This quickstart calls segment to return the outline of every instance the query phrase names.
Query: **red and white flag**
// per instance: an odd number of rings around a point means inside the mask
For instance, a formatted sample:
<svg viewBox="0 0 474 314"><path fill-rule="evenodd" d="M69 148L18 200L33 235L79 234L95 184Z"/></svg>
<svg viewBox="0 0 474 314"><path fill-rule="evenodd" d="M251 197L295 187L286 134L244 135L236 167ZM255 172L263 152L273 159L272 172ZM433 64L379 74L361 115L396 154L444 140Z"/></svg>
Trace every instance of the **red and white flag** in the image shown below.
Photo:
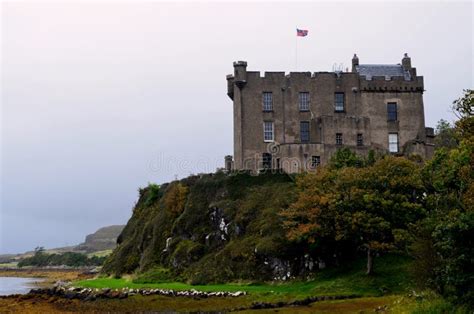
<svg viewBox="0 0 474 314"><path fill-rule="evenodd" d="M304 37L308 35L308 30L304 30L300 29L297 28L296 30L297 32L297 36L302 37Z"/></svg>

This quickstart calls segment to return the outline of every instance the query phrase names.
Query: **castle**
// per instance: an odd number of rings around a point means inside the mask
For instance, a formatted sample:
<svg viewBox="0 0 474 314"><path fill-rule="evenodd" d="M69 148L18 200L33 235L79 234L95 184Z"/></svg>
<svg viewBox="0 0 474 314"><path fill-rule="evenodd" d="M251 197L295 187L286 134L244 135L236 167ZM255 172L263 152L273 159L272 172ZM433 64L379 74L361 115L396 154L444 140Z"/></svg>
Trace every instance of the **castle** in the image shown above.
<svg viewBox="0 0 474 314"><path fill-rule="evenodd" d="M243 61L234 62L234 75L227 75L227 94L233 101L234 155L226 157L226 170L248 170L255 172L265 169L281 169L289 173L305 171L310 171L328 162L331 156L341 147L347 147L359 155L367 155L370 150L395 154L417 154L424 158L428 158L434 153L433 128L425 128L423 97L424 88L423 77L417 75L416 68L412 67L410 58L406 53L400 64L360 64L357 55L352 58L352 71L318 72L291 72L285 76L285 72L265 72L263 77L258 71L247 71L247 62Z"/></svg>

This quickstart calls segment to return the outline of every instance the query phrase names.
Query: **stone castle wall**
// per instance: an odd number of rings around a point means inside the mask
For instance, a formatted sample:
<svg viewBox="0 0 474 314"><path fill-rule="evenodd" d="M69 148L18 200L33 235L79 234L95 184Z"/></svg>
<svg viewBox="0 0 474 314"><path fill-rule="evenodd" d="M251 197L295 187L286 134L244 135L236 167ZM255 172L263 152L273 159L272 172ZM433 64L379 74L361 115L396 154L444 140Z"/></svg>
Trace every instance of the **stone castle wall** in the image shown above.
<svg viewBox="0 0 474 314"><path fill-rule="evenodd" d="M237 170L243 169L255 171L262 169L263 153L270 153L272 157L272 168L281 168L288 172L311 171L312 156L319 156L322 164L326 163L335 152L342 146L350 148L359 154L366 155L370 149L384 152L388 150L388 133L398 133L400 153L407 152L416 153L427 158L432 152L431 132L427 137L425 130L423 94L423 77L416 75L416 69L411 68L411 60L405 73L409 78L402 76L364 76L354 70L358 64L358 58L352 72L292 72L288 74L281 72L265 72L262 76L259 72L247 71L247 62L234 62L234 75L227 75L228 89L227 93L234 102L234 159L233 168ZM263 136L263 121L271 121L274 125L274 142L265 142ZM300 121L308 121L310 125L310 141L304 144L300 141ZM310 96L310 111L299 111L299 92L308 92ZM273 100L273 110L269 112L263 111L262 92L272 92ZM397 103L397 121L387 121L387 105L390 101ZM343 92L345 107L343 112L336 112L334 103L336 92ZM342 133L343 145L337 145L335 139L337 133ZM363 134L363 146L357 146L357 134Z"/></svg>

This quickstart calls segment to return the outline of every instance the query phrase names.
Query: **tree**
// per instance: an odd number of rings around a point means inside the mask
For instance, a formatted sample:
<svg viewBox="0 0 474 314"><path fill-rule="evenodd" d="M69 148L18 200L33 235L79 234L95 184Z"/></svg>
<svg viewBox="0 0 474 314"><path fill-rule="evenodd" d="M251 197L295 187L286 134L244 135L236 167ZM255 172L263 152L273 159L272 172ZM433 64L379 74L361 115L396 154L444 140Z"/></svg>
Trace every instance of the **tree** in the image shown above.
<svg viewBox="0 0 474 314"><path fill-rule="evenodd" d="M425 219L419 221L413 229L412 234L415 240L411 247L411 251L416 260L414 270L424 285L433 288L443 295L461 303L467 303L474 306L474 245L474 139L473 90L466 90L463 96L453 103L453 107L459 120L455 124L454 132L460 140L457 146L451 147L443 147L437 150L434 157L424 165L422 174L426 190L424 200L428 215Z"/></svg>
<svg viewBox="0 0 474 314"><path fill-rule="evenodd" d="M174 215L178 215L182 213L184 209L187 195L188 193L188 188L181 183L172 183L169 187L164 197L164 205L167 210Z"/></svg>
<svg viewBox="0 0 474 314"><path fill-rule="evenodd" d="M444 148L451 149L458 146L459 142L454 127L447 121L443 119L438 121L435 132L436 137L435 138L435 145L436 149Z"/></svg>
<svg viewBox="0 0 474 314"><path fill-rule="evenodd" d="M347 253L348 248L354 247L366 252L367 258L367 274L372 274L374 257L377 252L395 249L402 239L410 223L417 221L424 213L421 203L423 188L420 173L420 166L406 159L387 156L377 161L371 166L361 168L345 167L338 169L326 166L316 173L306 174L297 179L298 200L282 213L289 240L304 243L309 247L313 247L316 254L322 254L330 246L337 250L336 255Z"/></svg>
<svg viewBox="0 0 474 314"><path fill-rule="evenodd" d="M345 167L358 167L363 165L363 159L355 154L355 153L345 146L344 148L338 149L335 154L331 158L329 163L332 168L339 169Z"/></svg>

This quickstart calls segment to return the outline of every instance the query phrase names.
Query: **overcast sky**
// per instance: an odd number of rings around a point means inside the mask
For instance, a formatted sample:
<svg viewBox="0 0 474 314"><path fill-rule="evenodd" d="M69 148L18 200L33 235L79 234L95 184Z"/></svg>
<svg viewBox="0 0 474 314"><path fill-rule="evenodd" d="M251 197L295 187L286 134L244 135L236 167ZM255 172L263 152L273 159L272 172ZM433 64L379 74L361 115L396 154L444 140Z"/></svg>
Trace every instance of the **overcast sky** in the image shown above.
<svg viewBox="0 0 474 314"><path fill-rule="evenodd" d="M214 171L217 166L223 166L223 155L232 154L232 101L227 98L225 75L233 72L232 61L247 60L249 70L295 71L295 27L309 29L309 36L298 40L298 69L306 71L330 71L335 63L350 67L352 55L357 52L361 63L399 63L405 51L412 57L412 64L425 79L425 111L427 126L434 126L440 118L453 120L449 108L452 100L460 96L463 88L473 87L472 40L472 6L471 2L451 3L308 3L237 3L233 4L191 3L170 4L154 2L90 3L30 3L3 2L1 20L2 34L1 85L2 89L1 152L1 253L23 252L40 245L49 248L82 242L85 235L102 226L126 223L137 198L137 189L151 182L161 183L193 173Z"/></svg>

